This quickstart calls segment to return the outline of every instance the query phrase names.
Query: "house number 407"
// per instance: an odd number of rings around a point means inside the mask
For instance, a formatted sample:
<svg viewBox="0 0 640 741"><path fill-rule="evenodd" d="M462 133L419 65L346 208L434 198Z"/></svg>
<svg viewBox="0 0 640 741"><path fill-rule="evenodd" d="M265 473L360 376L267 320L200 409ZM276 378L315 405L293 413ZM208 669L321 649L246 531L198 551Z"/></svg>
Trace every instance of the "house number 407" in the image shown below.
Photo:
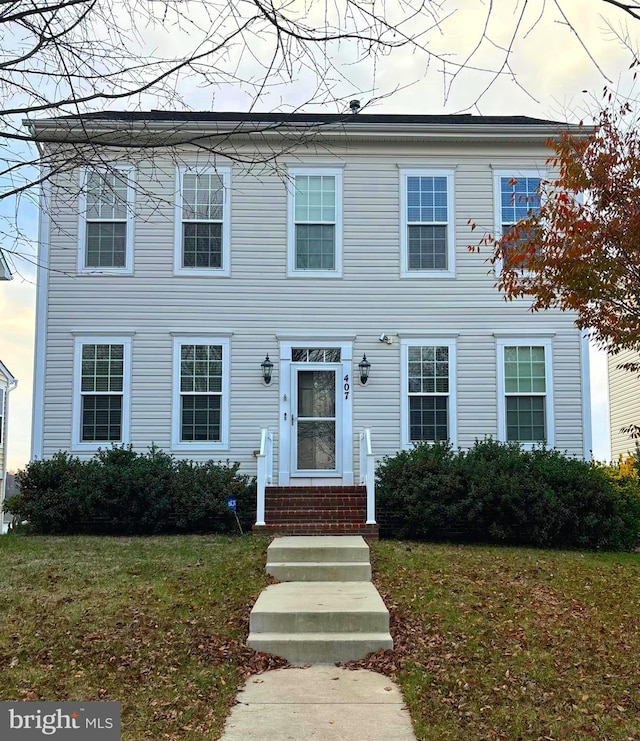
<svg viewBox="0 0 640 741"><path fill-rule="evenodd" d="M344 376L344 383L343 387L344 391L344 397L346 401L349 397L350 387L349 380L349 376L348 374Z"/></svg>

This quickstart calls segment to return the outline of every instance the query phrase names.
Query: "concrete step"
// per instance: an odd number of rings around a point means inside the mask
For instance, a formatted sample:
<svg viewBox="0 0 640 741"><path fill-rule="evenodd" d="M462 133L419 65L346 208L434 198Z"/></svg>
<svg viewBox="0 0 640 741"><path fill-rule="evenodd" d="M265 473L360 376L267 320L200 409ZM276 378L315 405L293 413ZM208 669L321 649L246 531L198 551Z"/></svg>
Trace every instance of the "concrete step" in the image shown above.
<svg viewBox="0 0 640 741"><path fill-rule="evenodd" d="M360 562L350 563L343 562L337 563L315 562L285 563L267 562L266 572L281 582L293 582L334 581L339 582L362 581L371 581L371 568L369 564Z"/></svg>
<svg viewBox="0 0 640 741"><path fill-rule="evenodd" d="M389 632L383 633L319 633L285 634L274 633L250 634L247 646L256 650L281 656L293 664L332 664L364 658L368 654L381 649L393 649L393 642Z"/></svg>
<svg viewBox="0 0 640 741"><path fill-rule="evenodd" d="M298 563L302 562L351 563L361 562L369 564L370 558L369 548L365 540L360 536L293 536L289 537L277 538L269 545L267 552L267 563Z"/></svg>
<svg viewBox="0 0 640 741"><path fill-rule="evenodd" d="M330 663L360 658L374 650L393 647L389 629L389 614L378 592L370 582L288 582L269 586L260 594L250 615L250 632L247 644L250 648L282 656L293 662L310 663Z"/></svg>

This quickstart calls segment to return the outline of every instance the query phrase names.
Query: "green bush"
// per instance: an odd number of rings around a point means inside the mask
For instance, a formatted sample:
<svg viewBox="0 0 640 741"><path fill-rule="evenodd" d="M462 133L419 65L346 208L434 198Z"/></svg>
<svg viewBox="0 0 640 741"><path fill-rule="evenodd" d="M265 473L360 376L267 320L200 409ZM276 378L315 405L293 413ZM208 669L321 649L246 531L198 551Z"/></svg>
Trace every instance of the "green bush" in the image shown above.
<svg viewBox="0 0 640 741"><path fill-rule="evenodd" d="M447 443L421 444L412 449L384 459L377 469L377 504L382 536L426 540L448 540L501 543L505 544L616 550L634 548L640 541L640 487L636 478L617 478L605 467L542 448L526 451L516 444L503 444L489 439L477 442L469 451L454 451Z"/></svg>
<svg viewBox="0 0 640 741"><path fill-rule="evenodd" d="M16 477L21 494L6 502L5 508L21 521L26 519L32 532L52 534L148 534L175 532L189 533L198 532L232 533L239 531L235 517L227 502L227 497L236 497L238 514L243 529L248 530L252 524L256 497L254 480L238 473L239 464L207 462L180 461L154 447L144 454L135 452L129 447L114 447L98 451L92 459L84 461L63 452L56 453L51 459L30 462Z"/></svg>

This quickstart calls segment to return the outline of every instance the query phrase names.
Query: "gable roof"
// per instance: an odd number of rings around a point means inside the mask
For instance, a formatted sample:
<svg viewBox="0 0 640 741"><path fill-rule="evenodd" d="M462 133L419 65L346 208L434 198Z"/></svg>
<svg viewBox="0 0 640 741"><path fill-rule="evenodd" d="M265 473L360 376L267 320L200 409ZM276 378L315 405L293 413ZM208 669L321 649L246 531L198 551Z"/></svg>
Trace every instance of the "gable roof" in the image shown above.
<svg viewBox="0 0 640 741"><path fill-rule="evenodd" d="M0 360L0 373L6 378L10 385L17 383L15 378L4 364Z"/></svg>

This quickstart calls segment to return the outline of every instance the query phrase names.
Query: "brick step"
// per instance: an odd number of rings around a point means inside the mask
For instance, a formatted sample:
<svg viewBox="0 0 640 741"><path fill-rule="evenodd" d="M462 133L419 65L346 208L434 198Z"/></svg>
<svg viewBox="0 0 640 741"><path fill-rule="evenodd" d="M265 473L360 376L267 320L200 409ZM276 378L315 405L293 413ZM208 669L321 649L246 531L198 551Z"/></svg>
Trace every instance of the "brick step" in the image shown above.
<svg viewBox="0 0 640 741"><path fill-rule="evenodd" d="M292 503L313 505L320 504L330 504L355 503L362 504L366 503L366 496L349 494L345 495L330 495L326 496L305 494L277 495L266 494L265 501L268 505L273 503L280 504Z"/></svg>
<svg viewBox="0 0 640 741"><path fill-rule="evenodd" d="M269 523L300 522L320 522L325 521L329 522L342 521L355 524L363 524L366 520L366 512L347 512L307 511L297 512L279 512L265 515L265 519Z"/></svg>
<svg viewBox="0 0 640 741"><path fill-rule="evenodd" d="M266 488L266 495L279 494L283 494L287 495L292 494L307 493L314 496L320 495L355 494L364 494L366 497L366 487L354 485L352 486L286 486L280 487L274 486Z"/></svg>
<svg viewBox="0 0 640 741"><path fill-rule="evenodd" d="M361 535L368 538L377 539L379 535L379 525L367 525L363 523L354 523L331 521L314 522L268 523L263 526L253 526L253 532L280 536L293 535Z"/></svg>

